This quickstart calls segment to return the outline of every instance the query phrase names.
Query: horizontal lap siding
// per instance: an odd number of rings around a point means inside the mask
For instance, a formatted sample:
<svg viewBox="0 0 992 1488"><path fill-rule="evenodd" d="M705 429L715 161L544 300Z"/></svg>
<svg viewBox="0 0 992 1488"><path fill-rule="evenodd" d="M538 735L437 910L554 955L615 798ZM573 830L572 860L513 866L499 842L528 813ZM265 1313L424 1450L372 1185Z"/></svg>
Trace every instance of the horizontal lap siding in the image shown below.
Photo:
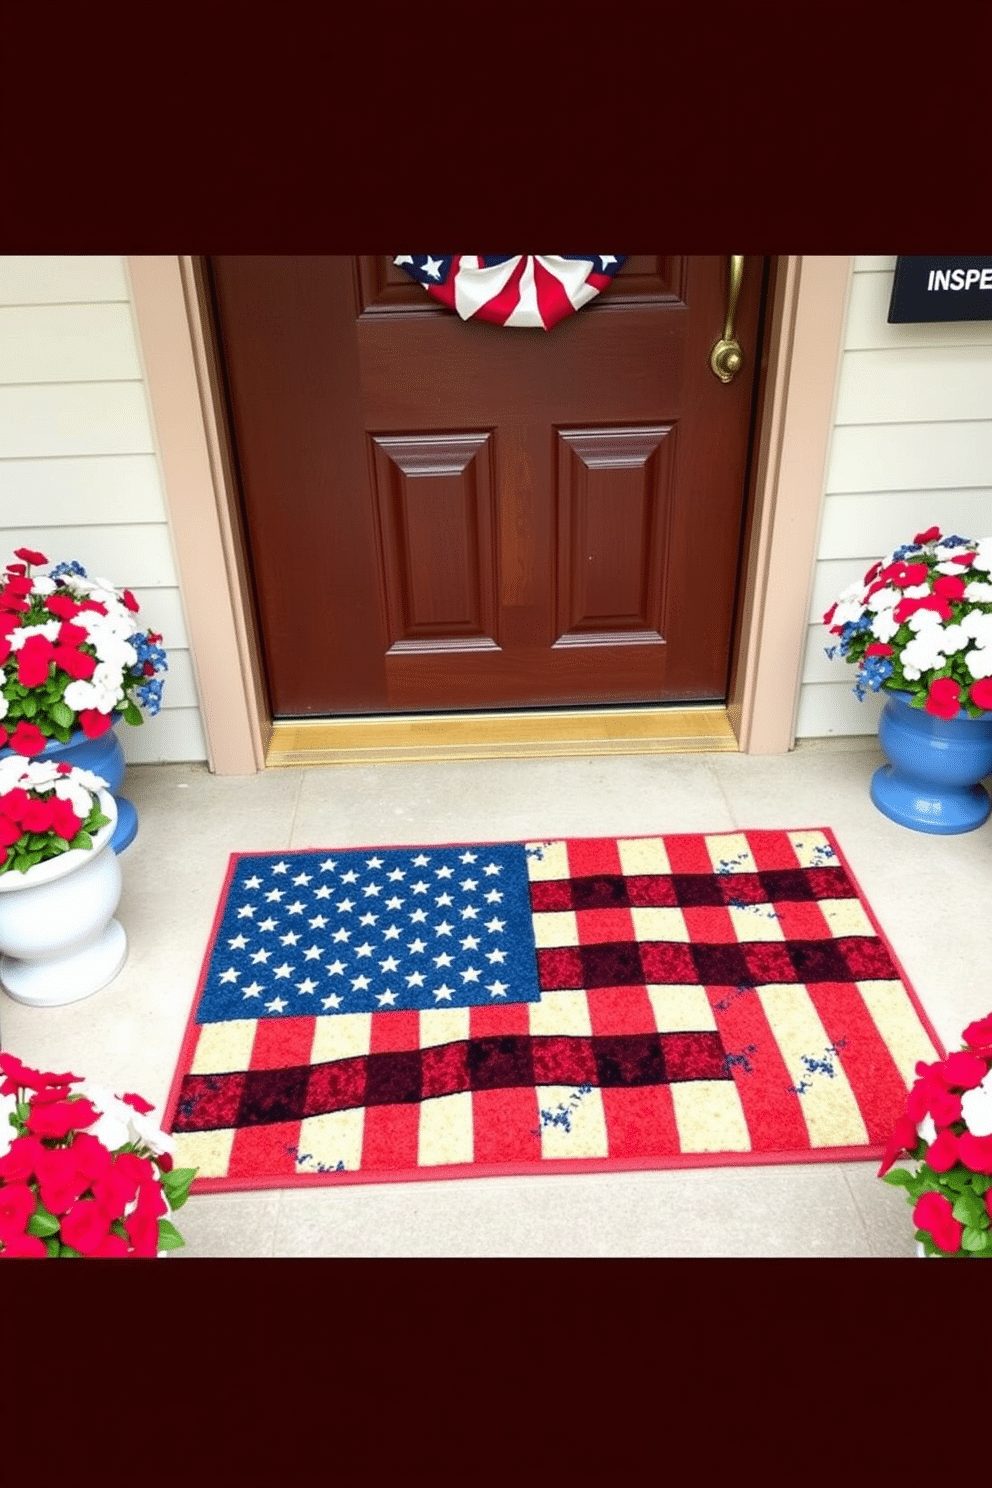
<svg viewBox="0 0 992 1488"><path fill-rule="evenodd" d="M143 624L162 633L170 663L160 713L139 727L120 730L125 754L133 762L206 759L206 748L123 260L117 257L9 256L0 259L0 556L6 562L15 548L26 545L44 551L52 561L77 558L92 576L102 576L136 593Z"/></svg>
<svg viewBox="0 0 992 1488"><path fill-rule="evenodd" d="M862 705L851 693L853 670L823 655L831 639L819 617L842 588L861 577L872 561L934 522L945 532L980 537L992 534L992 322L889 325L886 320L896 257L867 256L855 258L830 452L796 728L797 737L875 734L882 701L870 695Z"/></svg>

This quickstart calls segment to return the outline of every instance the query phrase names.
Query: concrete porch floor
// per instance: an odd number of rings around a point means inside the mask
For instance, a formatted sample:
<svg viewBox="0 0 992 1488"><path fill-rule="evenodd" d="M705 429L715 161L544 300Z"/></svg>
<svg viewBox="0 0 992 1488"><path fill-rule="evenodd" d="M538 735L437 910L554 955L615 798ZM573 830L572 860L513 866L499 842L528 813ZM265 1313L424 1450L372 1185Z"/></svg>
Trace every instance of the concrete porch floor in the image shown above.
<svg viewBox="0 0 992 1488"><path fill-rule="evenodd" d="M870 775L882 758L873 738L804 741L786 757L707 754L285 769L242 778L214 777L201 765L131 766L124 790L140 811L139 837L123 857L124 891L119 914L131 944L128 962L113 984L86 1001L61 1009L30 1010L0 992L0 1045L36 1067L74 1070L112 1088L137 1090L162 1109L175 1066L230 852L290 848L830 826L945 1046L956 1049L965 1023L992 1010L988 975L992 824L965 836L939 837L910 832L882 818L867 798ZM914 1253L912 1218L901 1193L876 1180L874 1163L852 1162L437 1181L193 1196L176 1220L188 1246L175 1257L911 1257Z"/></svg>

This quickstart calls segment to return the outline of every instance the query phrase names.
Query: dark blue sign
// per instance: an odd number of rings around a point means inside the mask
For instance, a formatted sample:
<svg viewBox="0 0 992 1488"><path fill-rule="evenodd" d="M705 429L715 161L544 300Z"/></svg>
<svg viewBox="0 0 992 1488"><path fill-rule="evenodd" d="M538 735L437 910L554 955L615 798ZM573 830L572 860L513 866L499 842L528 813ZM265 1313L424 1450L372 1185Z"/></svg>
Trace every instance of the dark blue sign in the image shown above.
<svg viewBox="0 0 992 1488"><path fill-rule="evenodd" d="M888 315L888 323L913 323L992 320L992 256L898 256Z"/></svg>

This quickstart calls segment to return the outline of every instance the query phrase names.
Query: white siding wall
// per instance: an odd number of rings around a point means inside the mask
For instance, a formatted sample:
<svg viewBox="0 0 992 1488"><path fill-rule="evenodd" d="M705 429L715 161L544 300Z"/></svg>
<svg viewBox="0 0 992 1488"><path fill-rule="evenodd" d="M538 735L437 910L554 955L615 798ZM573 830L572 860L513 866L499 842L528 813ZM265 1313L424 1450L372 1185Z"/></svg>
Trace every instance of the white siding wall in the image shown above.
<svg viewBox="0 0 992 1488"><path fill-rule="evenodd" d="M992 321L890 326L886 320L896 258L874 256L855 259L827 475L796 731L798 737L875 733L883 699L870 695L860 704L852 693L854 669L823 654L831 638L819 618L844 586L861 577L872 562L929 525L975 538L992 535Z"/></svg>
<svg viewBox="0 0 992 1488"><path fill-rule="evenodd" d="M118 257L0 257L0 567L9 561L15 548L26 545L44 552L53 562L77 558L89 572L133 591L140 605L140 621L160 633L170 658L161 712L137 728L122 727L118 733L130 761L203 760L206 750L140 360L123 259Z"/></svg>

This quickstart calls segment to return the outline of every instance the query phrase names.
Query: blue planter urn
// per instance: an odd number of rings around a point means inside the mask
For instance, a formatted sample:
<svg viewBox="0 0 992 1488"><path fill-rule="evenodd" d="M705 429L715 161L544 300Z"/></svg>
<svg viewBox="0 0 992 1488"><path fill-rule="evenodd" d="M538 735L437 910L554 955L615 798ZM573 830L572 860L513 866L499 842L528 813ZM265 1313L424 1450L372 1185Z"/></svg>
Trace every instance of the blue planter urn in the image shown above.
<svg viewBox="0 0 992 1488"><path fill-rule="evenodd" d="M32 758L63 762L89 771L105 780L116 803L118 817L111 844L115 853L122 853L136 837L138 823L136 810L132 802L117 794L124 781L126 764L122 748L114 730L110 729L99 738L89 739L81 729L74 732L66 744L51 739L41 754ZM0 758L14 753L8 746L0 749Z"/></svg>
<svg viewBox="0 0 992 1488"><path fill-rule="evenodd" d="M875 771L869 792L874 805L891 820L911 829L941 836L975 830L989 818L992 802L981 780L992 773L992 711L973 718L963 708L951 719L943 719L911 706L911 693L888 691L879 724L879 743L889 763Z"/></svg>

